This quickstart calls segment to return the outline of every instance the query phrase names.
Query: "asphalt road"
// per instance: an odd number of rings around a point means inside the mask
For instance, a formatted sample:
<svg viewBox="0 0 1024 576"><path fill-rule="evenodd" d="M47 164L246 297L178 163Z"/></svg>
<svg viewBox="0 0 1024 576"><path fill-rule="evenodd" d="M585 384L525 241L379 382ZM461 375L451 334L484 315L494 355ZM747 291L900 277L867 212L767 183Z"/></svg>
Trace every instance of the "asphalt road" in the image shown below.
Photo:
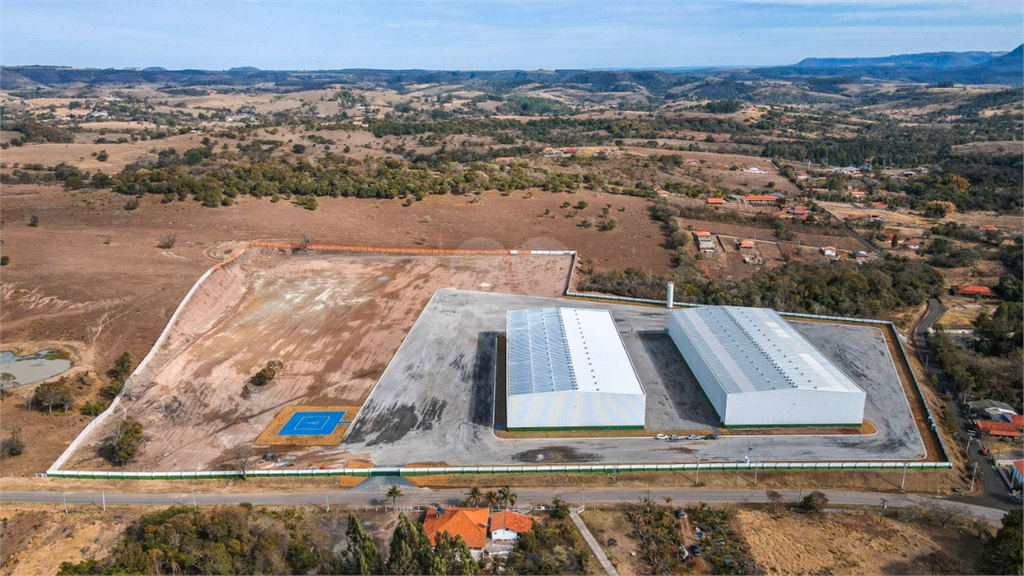
<svg viewBox="0 0 1024 576"><path fill-rule="evenodd" d="M977 465L976 483L980 483L983 494L979 496L961 495L952 499L965 503L973 503L986 506L1006 508L1021 505L1012 496L1008 488L995 469L979 452L981 447L979 441L971 442L971 449L967 452L970 462ZM928 301L927 311L912 332L918 357L928 373L933 373L930 361L932 357L927 338L928 331L946 310L937 298L931 297ZM964 416L955 396L947 403L947 407L957 420L957 424L963 438L967 438L971 422ZM937 366L935 371L939 373ZM962 443L967 444L966 439Z"/></svg>
<svg viewBox="0 0 1024 576"><path fill-rule="evenodd" d="M383 491L378 494L345 490L318 492L284 492L219 494L185 493L58 492L52 491L3 491L0 495L0 503L31 503L115 505L217 505L247 503L255 505L295 505L372 507L377 506L391 506ZM556 495L575 507L582 504L635 502L646 496L658 501L671 496L675 505L684 506L690 503L765 503L767 499L765 490L722 490L662 488L653 487L649 489L619 488L578 489L568 488L517 489L518 503L522 506L549 504ZM910 494L822 490L832 504L874 506L881 510L883 499L891 507L908 507L930 501L944 507L963 507L968 513L998 524L1006 511L993 508ZM399 504L404 507L430 505L455 505L466 497L463 490L444 489L406 488ZM787 501L796 502L811 490L779 490Z"/></svg>

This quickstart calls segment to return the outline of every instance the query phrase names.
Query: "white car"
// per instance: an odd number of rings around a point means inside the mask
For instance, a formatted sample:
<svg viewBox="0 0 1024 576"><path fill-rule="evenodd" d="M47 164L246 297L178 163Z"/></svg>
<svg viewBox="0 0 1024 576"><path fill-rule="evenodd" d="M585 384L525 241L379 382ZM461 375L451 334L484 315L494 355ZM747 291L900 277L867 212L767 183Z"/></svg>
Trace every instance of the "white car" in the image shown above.
<svg viewBox="0 0 1024 576"><path fill-rule="evenodd" d="M668 438L668 436L664 434L659 434L661 433L657 434L656 434L654 438L657 440L667 440Z"/></svg>
<svg viewBox="0 0 1024 576"><path fill-rule="evenodd" d="M691 434L686 437L687 440L698 440L702 437L694 434Z"/></svg>

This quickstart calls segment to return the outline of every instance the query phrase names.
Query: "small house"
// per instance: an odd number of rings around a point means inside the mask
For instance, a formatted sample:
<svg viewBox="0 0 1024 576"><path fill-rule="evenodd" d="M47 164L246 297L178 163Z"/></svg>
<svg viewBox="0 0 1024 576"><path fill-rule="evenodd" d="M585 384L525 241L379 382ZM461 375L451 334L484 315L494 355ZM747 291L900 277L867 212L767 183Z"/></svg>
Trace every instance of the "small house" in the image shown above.
<svg viewBox="0 0 1024 576"><path fill-rule="evenodd" d="M752 240L745 239L738 241L738 246L741 251L747 251L752 250L756 247L754 242Z"/></svg>
<svg viewBox="0 0 1024 576"><path fill-rule="evenodd" d="M728 202L723 198L714 197L707 198L707 205L724 205Z"/></svg>
<svg viewBox="0 0 1024 576"><path fill-rule="evenodd" d="M961 296L971 296L985 298L993 298L997 296L993 289L985 286L975 285L959 285L952 288L954 294Z"/></svg>
<svg viewBox="0 0 1024 576"><path fill-rule="evenodd" d="M1017 429L1012 423L1003 421L983 420L975 421L975 425L980 436L1002 437L1011 438L1020 438L1022 434L1021 430Z"/></svg>
<svg viewBox="0 0 1024 576"><path fill-rule="evenodd" d="M479 550L485 548L490 510L486 508L439 507L429 509L424 520L423 527L432 545L436 545L438 536L445 531L452 537L460 537L466 544L468 548Z"/></svg>
<svg viewBox="0 0 1024 576"><path fill-rule="evenodd" d="M827 257L837 257L838 253L836 248L832 246L823 246L821 249L822 254Z"/></svg>
<svg viewBox="0 0 1024 576"><path fill-rule="evenodd" d="M530 517L510 511L500 511L491 516L490 523L490 536L493 541L513 541L518 539L519 535L529 532L532 528L532 520Z"/></svg>
<svg viewBox="0 0 1024 576"><path fill-rule="evenodd" d="M710 232L704 231L695 231L693 235L698 246L702 252L715 252L715 246L713 238Z"/></svg>
<svg viewBox="0 0 1024 576"><path fill-rule="evenodd" d="M888 210L888 205L883 202L871 202L869 205L871 209L876 210Z"/></svg>

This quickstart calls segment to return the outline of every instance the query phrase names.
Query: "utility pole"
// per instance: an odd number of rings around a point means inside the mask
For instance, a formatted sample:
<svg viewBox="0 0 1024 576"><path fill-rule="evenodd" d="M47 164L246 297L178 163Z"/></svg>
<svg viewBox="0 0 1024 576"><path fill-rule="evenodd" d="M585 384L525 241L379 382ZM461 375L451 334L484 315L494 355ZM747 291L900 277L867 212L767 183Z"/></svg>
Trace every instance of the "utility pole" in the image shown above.
<svg viewBox="0 0 1024 576"><path fill-rule="evenodd" d="M330 506L329 497L329 493L325 493L326 507L326 512L330 513Z"/></svg>
<svg viewBox="0 0 1024 576"><path fill-rule="evenodd" d="M907 471L908 466L905 462L903 468L903 473L900 488L902 492L904 490Z"/></svg>
<svg viewBox="0 0 1024 576"><path fill-rule="evenodd" d="M700 460L698 456L696 464L695 481L695 486L700 484L699 483L699 478Z"/></svg>
<svg viewBox="0 0 1024 576"><path fill-rule="evenodd" d="M974 461L973 466L971 481L970 485L969 492L972 492L975 481L978 464Z"/></svg>
<svg viewBox="0 0 1024 576"><path fill-rule="evenodd" d="M193 506L196 511L198 509L196 500L195 491L193 490L192 492Z"/></svg>
<svg viewBox="0 0 1024 576"><path fill-rule="evenodd" d="M965 450L968 454L969 455L970 450L970 446L975 436L975 432L973 431L968 431L968 439L967 444L965 448Z"/></svg>
<svg viewBox="0 0 1024 576"><path fill-rule="evenodd" d="M66 499L66 495L63 499L63 506L65 515L69 514L68 513L68 509Z"/></svg>
<svg viewBox="0 0 1024 576"><path fill-rule="evenodd" d="M105 491L102 491L102 509L104 513L106 511L105 498Z"/></svg>

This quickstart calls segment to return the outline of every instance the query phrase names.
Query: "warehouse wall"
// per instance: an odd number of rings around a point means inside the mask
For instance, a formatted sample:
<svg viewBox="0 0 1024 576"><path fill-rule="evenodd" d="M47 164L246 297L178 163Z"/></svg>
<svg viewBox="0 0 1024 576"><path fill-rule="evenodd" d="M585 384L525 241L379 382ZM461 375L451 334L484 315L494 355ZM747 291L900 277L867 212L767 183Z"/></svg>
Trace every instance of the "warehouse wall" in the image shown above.
<svg viewBox="0 0 1024 576"><path fill-rule="evenodd" d="M643 428L645 420L645 396L640 394L620 394L572 391L533 394L509 395L507 399L507 426L509 430L541 428Z"/></svg>
<svg viewBox="0 0 1024 576"><path fill-rule="evenodd" d="M669 335L703 389L720 418L725 421L726 410L728 397L727 393L702 357L700 353L692 344L679 323L673 314L669 314Z"/></svg>
<svg viewBox="0 0 1024 576"><path fill-rule="evenodd" d="M866 396L864 392L847 392L796 389L736 394L729 395L727 413L722 422L727 426L746 426L843 425L858 426L862 424Z"/></svg>

